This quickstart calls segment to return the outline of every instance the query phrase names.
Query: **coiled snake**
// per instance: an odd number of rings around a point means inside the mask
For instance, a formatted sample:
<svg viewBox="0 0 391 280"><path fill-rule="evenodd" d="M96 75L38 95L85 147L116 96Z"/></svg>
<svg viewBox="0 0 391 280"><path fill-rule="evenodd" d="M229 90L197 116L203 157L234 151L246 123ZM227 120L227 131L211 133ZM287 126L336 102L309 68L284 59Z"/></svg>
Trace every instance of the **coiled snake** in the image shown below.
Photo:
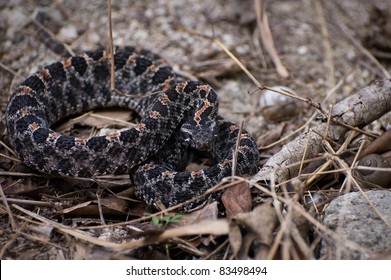
<svg viewBox="0 0 391 280"><path fill-rule="evenodd" d="M109 52L102 50L90 52L48 65L38 72L28 77L16 90L9 100L6 113L6 121L11 145L21 160L27 165L41 172L66 176L76 176L85 177L129 171L135 188L136 195L150 205L155 205L159 201L168 207L187 200L201 194L224 178L231 175L234 151L240 127L226 121L217 115L218 101L216 93L209 85L197 81L177 82L173 70L164 59L148 50L127 46L115 49L115 87L126 94L145 96L145 98L133 98L116 94L110 90L110 68L111 62ZM125 107L136 111L141 117L139 124L132 128L103 136L87 137L76 137L63 135L50 129L52 125L65 117L90 110L105 107ZM237 150L236 175L251 174L256 173L259 156L256 144L249 134L243 130ZM209 152L217 160L215 165L196 171L176 171L181 157L188 147ZM189 204L184 208L190 208L196 204ZM145 95L154 92L158 94Z"/></svg>

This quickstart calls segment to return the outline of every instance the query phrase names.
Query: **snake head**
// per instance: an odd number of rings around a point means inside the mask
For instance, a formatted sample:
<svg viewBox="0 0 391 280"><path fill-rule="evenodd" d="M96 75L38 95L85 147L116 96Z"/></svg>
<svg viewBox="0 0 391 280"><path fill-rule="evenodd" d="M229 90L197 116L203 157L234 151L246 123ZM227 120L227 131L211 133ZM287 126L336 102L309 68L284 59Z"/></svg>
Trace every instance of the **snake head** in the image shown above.
<svg viewBox="0 0 391 280"><path fill-rule="evenodd" d="M193 120L187 122L182 125L181 130L182 136L185 142L191 147L201 151L206 151L211 148L214 144L218 135L218 129L217 125L215 121L210 119L207 119L197 123Z"/></svg>

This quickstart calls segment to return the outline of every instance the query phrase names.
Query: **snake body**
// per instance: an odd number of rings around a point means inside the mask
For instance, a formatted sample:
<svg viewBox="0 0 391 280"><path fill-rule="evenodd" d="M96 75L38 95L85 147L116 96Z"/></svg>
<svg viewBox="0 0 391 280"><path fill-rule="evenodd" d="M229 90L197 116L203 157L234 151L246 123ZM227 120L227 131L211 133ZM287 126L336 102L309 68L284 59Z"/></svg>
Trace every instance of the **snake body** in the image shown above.
<svg viewBox="0 0 391 280"><path fill-rule="evenodd" d="M111 64L110 53L104 50L92 51L51 64L29 77L17 87L6 108L6 121L11 145L21 160L27 165L40 172L65 176L91 177L99 175L130 172L136 195L150 205L155 205L159 202L168 207L201 194L224 178L232 173L233 158L239 130L235 124L225 121L218 115L218 99L215 91L207 84L197 81L177 82L173 71L169 64L158 55L144 49L128 46L115 49L115 88L129 95L137 95L144 98L134 98L113 93L110 89L110 70ZM137 112L141 118L140 122L133 128L103 136L85 137L66 136L51 129L52 125L66 117L89 110L107 107L120 107L129 108ZM247 174L251 175L256 172L259 155L255 142L247 132L243 131L238 142L236 175ZM178 166L181 156L188 147L209 152L216 160L216 165L197 171L178 171Z"/></svg>

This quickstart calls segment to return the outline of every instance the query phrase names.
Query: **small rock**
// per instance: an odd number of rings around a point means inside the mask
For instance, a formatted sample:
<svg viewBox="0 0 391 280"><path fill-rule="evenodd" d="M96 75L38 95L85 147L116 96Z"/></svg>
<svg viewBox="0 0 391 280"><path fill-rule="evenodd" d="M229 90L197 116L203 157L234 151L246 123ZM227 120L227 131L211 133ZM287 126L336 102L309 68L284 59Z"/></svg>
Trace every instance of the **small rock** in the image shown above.
<svg viewBox="0 0 391 280"><path fill-rule="evenodd" d="M297 53L300 55L304 55L308 53L308 46L304 45L302 46L301 46L297 49Z"/></svg>
<svg viewBox="0 0 391 280"><path fill-rule="evenodd" d="M325 210L324 225L333 231L344 240L348 240L356 244L365 250L354 249L343 242L338 243L333 239L323 240L321 245L320 252L321 257L336 259L372 259L384 252L391 251L391 229L379 216L360 192L356 192L343 195L333 200ZM369 191L365 192L371 202L389 224L391 224L391 191L380 190L382 191Z"/></svg>
<svg viewBox="0 0 391 280"><path fill-rule="evenodd" d="M260 113L268 120L274 122L279 122L283 120L290 119L294 117L299 115L302 107L301 103L291 97L275 92L271 90L265 90L259 99L259 103L262 108ZM285 92L292 95L297 95L296 92L289 88L284 86L275 86L271 88L278 91Z"/></svg>
<svg viewBox="0 0 391 280"><path fill-rule="evenodd" d="M78 32L76 27L72 25L68 25L61 28L58 35L57 34L58 39L64 42L72 42L72 41L77 39L78 35Z"/></svg>

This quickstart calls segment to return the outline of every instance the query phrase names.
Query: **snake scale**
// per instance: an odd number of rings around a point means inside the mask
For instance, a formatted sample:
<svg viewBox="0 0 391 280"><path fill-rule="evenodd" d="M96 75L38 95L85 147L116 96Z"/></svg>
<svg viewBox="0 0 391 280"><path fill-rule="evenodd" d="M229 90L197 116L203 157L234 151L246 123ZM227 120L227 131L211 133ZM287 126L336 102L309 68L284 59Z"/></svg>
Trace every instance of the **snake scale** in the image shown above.
<svg viewBox="0 0 391 280"><path fill-rule="evenodd" d="M151 206L156 206L159 201L167 207L172 206L201 194L232 173L233 157L239 131L239 126L218 117L218 99L215 91L207 84L197 81L178 82L170 65L158 55L148 50L130 46L116 47L114 54L115 87L126 94L143 96L143 98L134 98L113 93L110 89L110 70L111 64L110 53L102 49L67 58L63 61L52 63L29 77L17 87L10 99L6 111L6 121L11 145L21 160L30 167L43 173L79 177L91 177L99 175L129 172L137 196ZM140 122L132 128L102 136L84 137L67 136L52 130L51 126L64 118L90 110L108 107L117 107L130 108L140 115ZM252 137L243 130L238 141L236 175L251 174L256 173L259 160L257 147ZM209 153L215 160L216 164L197 171L187 171L179 167L182 156L189 147ZM203 202L203 198L186 206L187 209Z"/></svg>

